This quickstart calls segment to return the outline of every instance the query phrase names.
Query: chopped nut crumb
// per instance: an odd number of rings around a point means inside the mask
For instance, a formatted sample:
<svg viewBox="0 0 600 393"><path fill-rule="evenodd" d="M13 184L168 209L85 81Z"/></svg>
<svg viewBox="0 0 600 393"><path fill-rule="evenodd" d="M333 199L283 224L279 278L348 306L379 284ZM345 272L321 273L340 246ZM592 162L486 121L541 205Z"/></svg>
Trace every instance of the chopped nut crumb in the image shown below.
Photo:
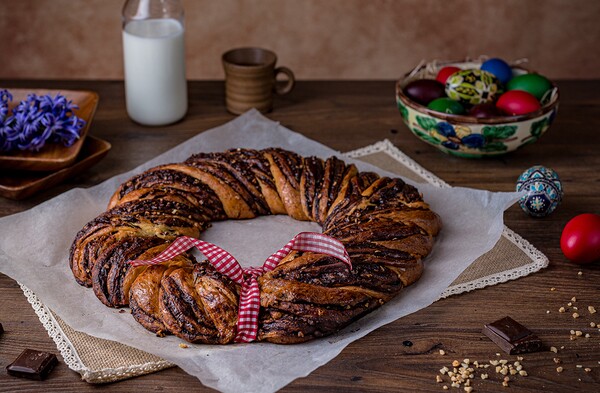
<svg viewBox="0 0 600 393"><path fill-rule="evenodd" d="M582 271L578 271L577 275L578 274L580 276L584 275L583 274L583 272Z"/></svg>
<svg viewBox="0 0 600 393"><path fill-rule="evenodd" d="M585 338L590 338L590 334L588 333L586 333L585 336Z"/></svg>
<svg viewBox="0 0 600 393"><path fill-rule="evenodd" d="M438 375L436 375L436 382L438 383L442 383L443 381L443 379Z"/></svg>
<svg viewBox="0 0 600 393"><path fill-rule="evenodd" d="M472 392L473 388L474 387L466 386L464 388L465 392L469 393Z"/></svg>
<svg viewBox="0 0 600 393"><path fill-rule="evenodd" d="M519 375L523 376L527 376L528 375L526 371L524 370L520 370L519 373Z"/></svg>
<svg viewBox="0 0 600 393"><path fill-rule="evenodd" d="M556 370L558 373L562 373L563 371L563 367L560 367L560 366L556 368Z"/></svg>
<svg viewBox="0 0 600 393"><path fill-rule="evenodd" d="M578 338L579 337L583 335L582 331L578 330L576 332L575 330L575 334Z"/></svg>
<svg viewBox="0 0 600 393"><path fill-rule="evenodd" d="M554 287L550 288L550 291L555 291L556 289L557 288Z"/></svg>
<svg viewBox="0 0 600 393"><path fill-rule="evenodd" d="M558 311L561 313L564 313L566 311L564 307L560 307Z"/></svg>
<svg viewBox="0 0 600 393"><path fill-rule="evenodd" d="M503 381L502 384L504 387L508 387L509 385L507 381Z"/></svg>
<svg viewBox="0 0 600 393"><path fill-rule="evenodd" d="M443 388L443 390L448 390L449 389L447 385L445 385L441 388Z"/></svg>
<svg viewBox="0 0 600 393"><path fill-rule="evenodd" d="M449 370L445 365L441 370L440 368L440 373L443 375L447 373Z"/></svg>
<svg viewBox="0 0 600 393"><path fill-rule="evenodd" d="M517 360L519 361L523 361L524 359L525 358L521 356L517 356Z"/></svg>
<svg viewBox="0 0 600 393"><path fill-rule="evenodd" d="M575 296L571 298L572 303L573 302L576 302L577 300Z"/></svg>
<svg viewBox="0 0 600 393"><path fill-rule="evenodd" d="M561 350L565 348L565 346L561 346L560 348Z"/></svg>
<svg viewBox="0 0 600 393"><path fill-rule="evenodd" d="M488 378L488 374L482 374L480 375L481 379L482 379L484 380Z"/></svg>
<svg viewBox="0 0 600 393"><path fill-rule="evenodd" d="M181 348L188 348L188 345L183 343L180 343L179 346Z"/></svg>
<svg viewBox="0 0 600 393"><path fill-rule="evenodd" d="M591 372L591 368L587 367L583 370L586 372Z"/></svg>
<svg viewBox="0 0 600 393"><path fill-rule="evenodd" d="M576 312L572 314L572 317L575 319L579 318L579 314Z"/></svg>
<svg viewBox="0 0 600 393"><path fill-rule="evenodd" d="M568 302L570 303L567 303L567 306L571 307L573 305L572 302Z"/></svg>
<svg viewBox="0 0 600 393"><path fill-rule="evenodd" d="M547 310L546 313L549 314L551 313L550 310Z"/></svg>
<svg viewBox="0 0 600 393"><path fill-rule="evenodd" d="M560 358L554 357L556 358L553 358L554 363L558 364L562 363L561 362Z"/></svg>
<svg viewBox="0 0 600 393"><path fill-rule="evenodd" d="M583 368L583 366L578 364L578 365L575 366L578 368Z"/></svg>
<svg viewBox="0 0 600 393"><path fill-rule="evenodd" d="M590 322L590 327L594 328L595 326L596 328L596 323L594 322Z"/></svg>
<svg viewBox="0 0 600 393"><path fill-rule="evenodd" d="M570 334L573 335L575 335L575 330L571 329L573 330L570 330Z"/></svg>
<svg viewBox="0 0 600 393"><path fill-rule="evenodd" d="M552 346L550 348L551 353L552 352L557 353L558 351L556 347Z"/></svg>
<svg viewBox="0 0 600 393"><path fill-rule="evenodd" d="M590 314L593 314L597 312L595 308L595 307L592 306L588 306L588 310Z"/></svg>
<svg viewBox="0 0 600 393"><path fill-rule="evenodd" d="M574 307L576 306L572 307L572 308L574 311L578 311L578 307Z"/></svg>
<svg viewBox="0 0 600 393"><path fill-rule="evenodd" d="M441 349L439 351L440 356L441 355L445 355L445 351Z"/></svg>
<svg viewBox="0 0 600 393"><path fill-rule="evenodd" d="M497 360L490 360L489 363L494 366L497 366L499 363L499 361Z"/></svg>
<svg viewBox="0 0 600 393"><path fill-rule="evenodd" d="M470 359L466 358L463 360L464 363L468 365L469 363L470 365Z"/></svg>
<svg viewBox="0 0 600 393"><path fill-rule="evenodd" d="M461 363L457 360L455 360L452 362L452 366L454 367L458 367L460 364Z"/></svg>

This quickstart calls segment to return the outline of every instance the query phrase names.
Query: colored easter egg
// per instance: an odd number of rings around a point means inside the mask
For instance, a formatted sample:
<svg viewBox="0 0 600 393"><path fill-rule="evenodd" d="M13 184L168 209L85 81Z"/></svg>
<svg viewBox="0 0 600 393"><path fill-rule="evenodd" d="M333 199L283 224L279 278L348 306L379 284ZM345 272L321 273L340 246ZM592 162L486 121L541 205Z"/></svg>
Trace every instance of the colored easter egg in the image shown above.
<svg viewBox="0 0 600 393"><path fill-rule="evenodd" d="M563 190L562 183L557 173L551 169L540 165L536 165L528 169L521 174L517 180L516 189L519 192L524 191L527 193L521 197L519 201L519 205L525 212L534 217L545 217L552 213L558 206L561 202L563 197Z"/></svg>
<svg viewBox="0 0 600 393"><path fill-rule="evenodd" d="M552 88L552 84L548 79L543 76L538 74L531 73L517 76L511 79L508 83L506 87L506 91L519 90L528 92L535 96L538 101L541 101L545 94Z"/></svg>
<svg viewBox="0 0 600 393"><path fill-rule="evenodd" d="M531 94L525 91L519 90L511 90L501 95L496 104L497 108L501 111L509 115L521 115L537 111L541 108L539 101Z"/></svg>
<svg viewBox="0 0 600 393"><path fill-rule="evenodd" d="M480 69L489 72L498 78L498 79L502 84L506 84L512 77L512 69L504 60L497 58L491 58L482 63Z"/></svg>
<svg viewBox="0 0 600 393"><path fill-rule="evenodd" d="M438 98L430 102L427 107L432 110L439 112L450 114L461 114L465 113L465 109L459 102L446 97L441 97L443 98Z"/></svg>
<svg viewBox="0 0 600 393"><path fill-rule="evenodd" d="M492 118L497 117L502 115L498 108L496 107L494 103L485 103L483 104L475 105L469 110L468 115L477 118Z"/></svg>
<svg viewBox="0 0 600 393"><path fill-rule="evenodd" d="M476 69L470 70L461 70L449 76L446 82L445 90L448 97L461 103L467 105L475 105L493 101L501 90L500 83L496 77L489 72Z"/></svg>
<svg viewBox="0 0 600 393"><path fill-rule="evenodd" d="M462 70L458 67L452 66L445 66L440 69L436 77L436 80L444 84L446 83L448 77L454 73L459 71Z"/></svg>
<svg viewBox="0 0 600 393"><path fill-rule="evenodd" d="M434 100L445 96L444 84L443 84L436 80L428 79L421 79L410 82L404 89L405 94L414 101L420 104L425 105Z"/></svg>
<svg viewBox="0 0 600 393"><path fill-rule="evenodd" d="M561 235L560 244L563 254L572 262L578 264L585 264L600 260L600 215L589 213L585 213L574 217L566 224Z"/></svg>

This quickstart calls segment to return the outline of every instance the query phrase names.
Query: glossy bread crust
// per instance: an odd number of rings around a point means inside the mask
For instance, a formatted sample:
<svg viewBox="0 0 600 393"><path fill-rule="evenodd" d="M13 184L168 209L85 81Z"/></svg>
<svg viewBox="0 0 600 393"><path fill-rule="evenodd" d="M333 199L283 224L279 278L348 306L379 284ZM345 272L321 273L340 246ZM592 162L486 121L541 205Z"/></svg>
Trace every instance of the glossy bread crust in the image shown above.
<svg viewBox="0 0 600 393"><path fill-rule="evenodd" d="M310 252L291 252L275 269L258 278L261 291L258 340L286 344L297 343L332 334L396 296L402 289L418 280L423 270L423 258L429 254L441 225L440 217L430 210L417 189L398 178L381 177L374 173L363 172L337 158L304 157L277 147L261 150L235 149L224 152L195 154L184 162L158 166L135 176L121 185L111 198L107 210L84 226L76 236L70 250L70 267L78 284L92 287L99 300L111 307L130 307L133 316L142 326L158 335L173 334L187 341L214 344L230 344L235 337L240 287L206 261L197 262L191 254L183 254L161 265L132 267L125 262L134 259L150 259L161 252L178 236L198 237L214 220L246 219L269 214L286 214L298 220L311 220L321 225L324 233L341 241L349 253L353 266L352 270L335 258Z"/></svg>

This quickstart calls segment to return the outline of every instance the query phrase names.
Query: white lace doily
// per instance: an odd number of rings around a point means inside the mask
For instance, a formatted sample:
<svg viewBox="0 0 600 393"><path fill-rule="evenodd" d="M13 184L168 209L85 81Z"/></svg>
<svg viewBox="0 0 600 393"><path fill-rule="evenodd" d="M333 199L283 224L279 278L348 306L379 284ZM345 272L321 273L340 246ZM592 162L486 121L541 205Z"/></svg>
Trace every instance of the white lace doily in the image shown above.
<svg viewBox="0 0 600 393"><path fill-rule="evenodd" d="M100 370L92 370L83 363L75 348L51 312L30 289L19 283L24 294L50 336L56 344L65 362L69 368L81 374L83 380L93 383L106 383L154 372L172 366L171 362L163 361L155 361L117 368L107 368ZM548 258L519 235L505 226L503 236L530 257L531 263L515 269L505 271L449 287L441 294L440 299L450 296L519 278L548 266ZM442 188L450 187L447 183L422 167L412 159L406 155L386 139L369 146L345 153L346 156L359 159L364 156L383 152L407 167L429 183Z"/></svg>

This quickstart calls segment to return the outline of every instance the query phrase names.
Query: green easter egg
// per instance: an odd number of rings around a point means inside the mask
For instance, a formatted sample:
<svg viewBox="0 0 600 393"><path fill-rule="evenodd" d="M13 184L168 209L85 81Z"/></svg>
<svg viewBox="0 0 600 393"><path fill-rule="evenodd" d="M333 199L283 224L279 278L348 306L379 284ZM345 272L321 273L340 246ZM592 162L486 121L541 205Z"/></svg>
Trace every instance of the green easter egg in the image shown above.
<svg viewBox="0 0 600 393"><path fill-rule="evenodd" d="M514 77L508 82L507 86L507 90L520 90L528 92L534 96L540 101L541 101L544 96L552 87L551 83L548 79L543 76L538 74L531 73Z"/></svg>
<svg viewBox="0 0 600 393"><path fill-rule="evenodd" d="M486 71L478 69L472 69L455 72L447 78L445 90L448 97L463 104L470 105L476 105L484 103L491 102L502 92L501 85L497 78L492 74Z"/></svg>
<svg viewBox="0 0 600 393"><path fill-rule="evenodd" d="M438 98L429 103L427 107L432 110L439 112L450 114L461 114L465 113L465 109L459 102L449 98Z"/></svg>

